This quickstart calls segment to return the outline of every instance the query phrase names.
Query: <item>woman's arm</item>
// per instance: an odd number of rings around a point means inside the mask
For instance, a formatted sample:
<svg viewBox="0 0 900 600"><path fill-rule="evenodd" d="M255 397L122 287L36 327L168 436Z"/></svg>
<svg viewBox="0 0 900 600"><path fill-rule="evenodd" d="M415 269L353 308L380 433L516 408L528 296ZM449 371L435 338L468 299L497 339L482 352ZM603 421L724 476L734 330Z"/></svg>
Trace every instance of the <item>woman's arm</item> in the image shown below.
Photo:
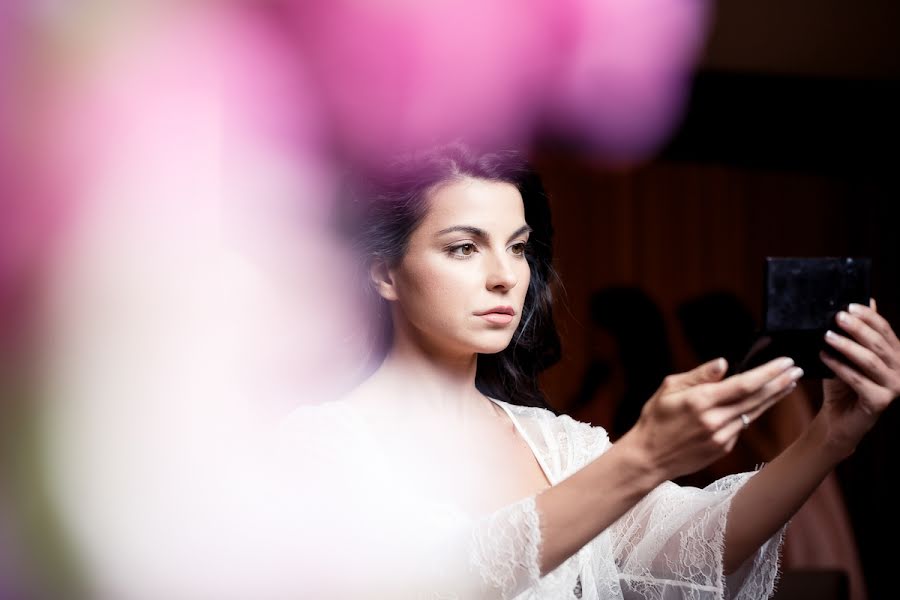
<svg viewBox="0 0 900 600"><path fill-rule="evenodd" d="M644 456L636 452L629 444L617 443L606 452L570 477L538 495L536 505L541 518L541 536L540 571L542 576L554 569L609 526L665 479L663 475L644 460Z"/></svg>
<svg viewBox="0 0 900 600"><path fill-rule="evenodd" d="M638 423L610 449L568 478L538 495L535 505L540 515L541 538L540 569L542 575L551 571L608 527L658 485L667 480L702 468L730 451L741 429L739 413L758 414L793 389L797 375L791 367L793 361L778 359L748 372L720 382L726 366L723 360L711 361L689 372L668 377L658 391L645 405Z"/></svg>
<svg viewBox="0 0 900 600"><path fill-rule="evenodd" d="M732 573L766 541L774 535L793 515L816 489L832 469L844 457L825 447L823 433L815 422L791 445L750 479L736 492L731 504L725 534L724 569L726 574Z"/></svg>
<svg viewBox="0 0 900 600"><path fill-rule="evenodd" d="M858 443L876 422L878 417L900 393L900 343L887 321L874 311L874 300L871 308L851 304L850 313L838 313L837 321L850 337L829 334L825 340L853 363L852 368L822 353L822 359L838 377L823 381L823 407L805 432L788 448L742 487L734 496L726 528L725 573L734 571L797 511L835 465L852 453Z"/></svg>

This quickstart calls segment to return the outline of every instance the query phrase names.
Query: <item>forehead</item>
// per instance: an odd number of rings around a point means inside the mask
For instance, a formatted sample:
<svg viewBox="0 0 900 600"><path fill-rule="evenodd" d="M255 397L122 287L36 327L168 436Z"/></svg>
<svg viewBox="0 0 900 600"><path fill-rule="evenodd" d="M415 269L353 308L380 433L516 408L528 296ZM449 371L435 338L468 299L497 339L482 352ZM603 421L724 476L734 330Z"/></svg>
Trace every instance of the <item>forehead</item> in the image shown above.
<svg viewBox="0 0 900 600"><path fill-rule="evenodd" d="M518 228L525 223L523 198L517 188L511 183L469 178L465 178L440 185L429 194L429 207L421 226L425 230L436 230L455 225L465 225L476 226L487 230L496 229L502 230Z"/></svg>

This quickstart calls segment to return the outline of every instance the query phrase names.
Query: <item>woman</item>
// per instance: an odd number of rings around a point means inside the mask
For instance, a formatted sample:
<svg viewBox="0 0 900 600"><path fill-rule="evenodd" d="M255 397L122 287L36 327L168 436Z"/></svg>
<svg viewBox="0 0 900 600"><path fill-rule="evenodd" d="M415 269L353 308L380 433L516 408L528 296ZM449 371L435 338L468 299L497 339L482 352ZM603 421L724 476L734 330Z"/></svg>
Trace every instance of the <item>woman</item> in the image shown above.
<svg viewBox="0 0 900 600"><path fill-rule="evenodd" d="M345 398L315 416L301 410L308 431L366 440L340 468L352 471L351 481L372 466L377 474L358 486L380 501L379 522L388 532L406 526L382 562L376 560L362 589L371 597L671 598L762 598L772 594L782 527L833 467L848 455L900 390L900 344L889 325L872 308L856 306L838 316L849 337L829 336L827 341L857 365L855 369L822 356L840 379L825 382L825 405L802 436L761 471L730 476L704 490L678 487L669 480L698 470L729 452L747 424L794 389L803 372L786 357L724 380L725 360L715 359L689 372L669 376L644 406L637 424L613 445L603 430L549 411L536 383L537 374L557 359L559 348L551 313L551 230L546 199L536 177L513 154L472 156L461 146L449 146L405 162L388 171L387 183L366 190L356 204L362 219L356 246L367 258L368 286L382 307L378 342L383 358L374 373ZM372 518L355 518L337 509L346 530L367 530L360 543L385 547Z"/></svg>

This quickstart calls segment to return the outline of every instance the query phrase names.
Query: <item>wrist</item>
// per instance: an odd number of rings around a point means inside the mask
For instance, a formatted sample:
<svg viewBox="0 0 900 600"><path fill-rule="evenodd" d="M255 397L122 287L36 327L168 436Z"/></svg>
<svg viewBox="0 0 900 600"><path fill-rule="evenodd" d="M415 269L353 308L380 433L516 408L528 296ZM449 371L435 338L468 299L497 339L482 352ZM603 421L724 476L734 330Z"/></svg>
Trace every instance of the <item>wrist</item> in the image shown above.
<svg viewBox="0 0 900 600"><path fill-rule="evenodd" d="M834 433L827 420L819 413L811 422L800 438L802 442L816 452L824 459L834 465L852 455L856 447L856 443Z"/></svg>
<svg viewBox="0 0 900 600"><path fill-rule="evenodd" d="M631 480L640 488L648 492L672 477L654 457L648 444L644 442L638 427L636 426L626 433L613 447L610 451L616 450L620 455L623 465Z"/></svg>

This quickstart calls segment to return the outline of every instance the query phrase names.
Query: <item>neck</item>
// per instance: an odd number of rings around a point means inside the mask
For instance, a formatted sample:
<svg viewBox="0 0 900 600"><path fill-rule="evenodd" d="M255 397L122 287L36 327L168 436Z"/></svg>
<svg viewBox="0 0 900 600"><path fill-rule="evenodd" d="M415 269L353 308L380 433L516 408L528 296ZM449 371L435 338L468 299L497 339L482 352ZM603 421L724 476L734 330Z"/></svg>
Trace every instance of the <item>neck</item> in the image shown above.
<svg viewBox="0 0 900 600"><path fill-rule="evenodd" d="M455 354L440 350L401 332L395 331L393 344L385 360L369 381L395 401L403 412L410 415L428 414L449 418L455 417L470 418L497 414L497 408L476 388L477 354L472 352Z"/></svg>

